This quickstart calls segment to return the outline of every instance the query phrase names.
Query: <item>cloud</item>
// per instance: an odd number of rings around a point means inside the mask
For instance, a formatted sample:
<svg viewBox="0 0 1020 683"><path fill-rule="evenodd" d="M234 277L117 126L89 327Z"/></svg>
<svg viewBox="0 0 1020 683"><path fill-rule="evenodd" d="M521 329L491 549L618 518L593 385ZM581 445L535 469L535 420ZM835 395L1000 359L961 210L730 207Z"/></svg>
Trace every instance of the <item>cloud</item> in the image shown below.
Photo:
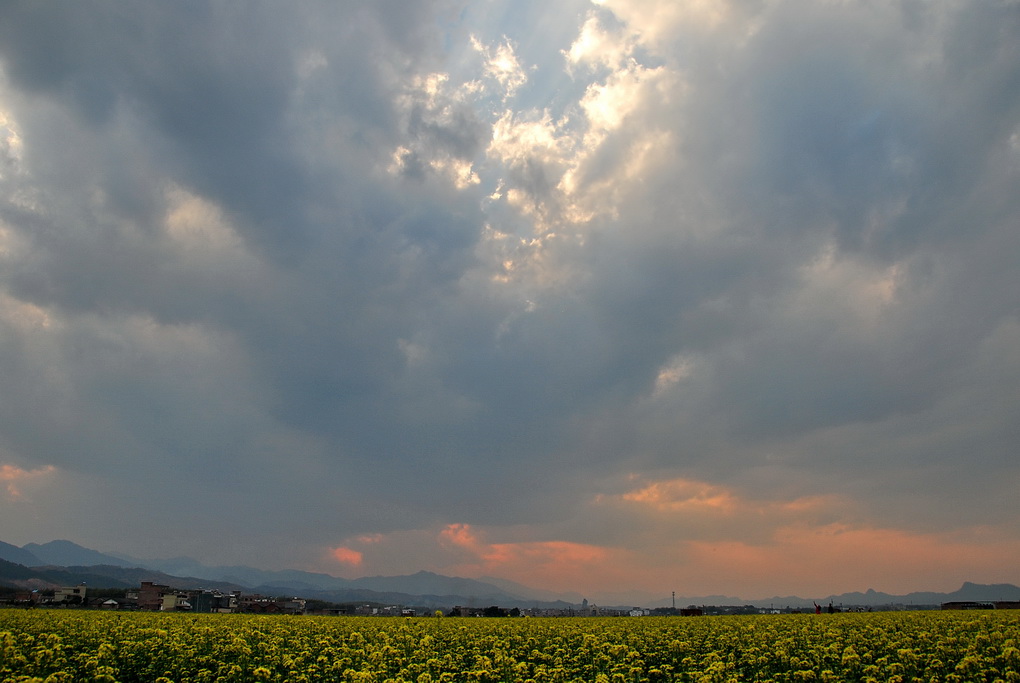
<svg viewBox="0 0 1020 683"><path fill-rule="evenodd" d="M483 122L478 118L473 105L481 87L477 82L466 83L455 88L449 85L449 74L433 73L423 77L416 77L405 95L401 98L400 105L405 111L405 125L411 137L410 146L400 145L395 152L390 171L411 178L422 179L426 170L439 174L459 190L481 182L473 169L473 162L487 135Z"/></svg>
<svg viewBox="0 0 1020 683"><path fill-rule="evenodd" d="M435 569L452 575L485 576L503 576L564 590L577 589L586 585L594 589L595 583L590 577L605 574L610 568L615 553L613 549L590 544L556 540L491 542L485 538L487 533L506 534L505 528L484 530L465 523L452 523L438 530L433 538L443 552L437 558Z"/></svg>
<svg viewBox="0 0 1020 683"><path fill-rule="evenodd" d="M512 45L509 39L504 36L502 42L494 46L486 46L476 37L472 36L471 45L484 59L484 75L496 81L502 87L504 100L514 96L517 90L527 82L527 76L526 71L520 63Z"/></svg>
<svg viewBox="0 0 1020 683"><path fill-rule="evenodd" d="M704 482L673 480L650 482L615 496L598 497L586 511L592 542L548 538L549 534L563 533L578 538L576 531L547 524L539 533L547 538L534 539L535 527L480 526L459 522L432 530L396 533L351 541L363 550L339 549L365 560L365 570L386 562L385 557L412 551L431 570L457 576L500 576L561 591L583 594L602 604L629 598L622 593L637 584L653 590L646 598L662 599L674 585L681 587L684 595L717 594L734 585L744 586L744 596L754 599L787 594L822 597L836 584L863 590L862 581L883 580L883 591L910 592L920 583L949 590L973 573L1005 561L1017 551L1016 540L984 526L927 532L876 526L866 520L857 502L834 496L814 496L795 499L758 499ZM990 574L989 581L1009 581L1006 565Z"/></svg>
<svg viewBox="0 0 1020 683"><path fill-rule="evenodd" d="M575 67L583 65L589 68L604 68L614 71L625 67L632 60L635 47L635 38L619 28L606 25L607 17L596 12L589 12L569 50L562 52L572 73Z"/></svg>
<svg viewBox="0 0 1020 683"><path fill-rule="evenodd" d="M343 564L355 567L359 566L362 562L363 558L363 553L346 547L337 547L332 550L331 555L337 561Z"/></svg>
<svg viewBox="0 0 1020 683"><path fill-rule="evenodd" d="M976 540L981 537L963 538L946 534L912 534L892 529L854 528L838 524L812 528L794 527L785 529L776 543L762 546L736 542L691 542L685 549L687 567L680 569L681 576L701 577L711 571L719 583L725 585L751 585L762 575L771 575L779 594L820 595L831 593L831 585L856 586L863 591L859 572L862 565L875 574L884 573L883 591L895 594L913 592L919 585L944 586L948 591L976 572L986 572L990 581L1009 581L1007 573L987 570L1015 555L1017 548L1014 542Z"/></svg>
<svg viewBox="0 0 1020 683"><path fill-rule="evenodd" d="M1018 348L1016 185L1020 171L1017 16L1011 5L581 1L559 3L437 0L398 8L392 2L258 6L249 11L192 4L58 11L31 3L0 8L0 445L13 464L62 490L18 517L26 541L81 534L111 548L138 528L189 518L198 530L174 545L219 563L251 562L353 572L498 571L569 587L569 566L583 566L585 590L628 583L662 590L671 566L698 550L684 579L699 586L698 573L753 585L747 572L722 573L711 557L752 558L783 576L785 555L840 582L901 576L880 557L899 540L936 565L938 543L979 559L942 564L972 581L996 575L1020 528L1014 499ZM218 542L255 525L278 557ZM172 476L196 483L182 492L151 492L148 483ZM63 485L64 476L122 496L82 496Z"/></svg>
<svg viewBox="0 0 1020 683"><path fill-rule="evenodd" d="M659 510L679 511L692 508L707 508L726 512L732 509L734 505L733 496L721 488L708 484L682 480L675 480L666 482L655 482L639 490L629 492L621 496L624 500L650 506Z"/></svg>
<svg viewBox="0 0 1020 683"><path fill-rule="evenodd" d="M35 469L27 470L7 463L0 465L0 481L5 482L8 499L16 501L24 499L23 487L27 484L32 485L40 479L51 478L56 472L56 468L50 465Z"/></svg>
<svg viewBox="0 0 1020 683"><path fill-rule="evenodd" d="M455 546L471 548L477 546L478 540L472 532L470 525L460 523L448 525L440 534L440 538L445 542Z"/></svg>
<svg viewBox="0 0 1020 683"><path fill-rule="evenodd" d="M715 28L727 22L733 14L733 4L727 0L696 0L685 3L674 3L667 0L654 0L650 2L635 2L631 0L598 0L597 4L611 11L645 42L655 44L675 39L676 34L692 26L697 30L703 30Z"/></svg>

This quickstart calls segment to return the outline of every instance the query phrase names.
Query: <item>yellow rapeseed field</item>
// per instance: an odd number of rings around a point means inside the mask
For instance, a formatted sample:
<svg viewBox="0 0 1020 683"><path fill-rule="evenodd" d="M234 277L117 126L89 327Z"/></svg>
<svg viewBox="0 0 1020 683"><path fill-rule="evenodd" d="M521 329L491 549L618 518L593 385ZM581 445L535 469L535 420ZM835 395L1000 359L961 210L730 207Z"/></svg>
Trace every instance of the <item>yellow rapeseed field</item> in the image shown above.
<svg viewBox="0 0 1020 683"><path fill-rule="evenodd" d="M805 614L718 617L566 618L393 618L221 615L0 609L0 682L115 681L157 683L196 681L360 681L429 683L443 681L581 681L598 683L680 681L1020 681L1020 611L947 612L901 612L821 615Z"/></svg>

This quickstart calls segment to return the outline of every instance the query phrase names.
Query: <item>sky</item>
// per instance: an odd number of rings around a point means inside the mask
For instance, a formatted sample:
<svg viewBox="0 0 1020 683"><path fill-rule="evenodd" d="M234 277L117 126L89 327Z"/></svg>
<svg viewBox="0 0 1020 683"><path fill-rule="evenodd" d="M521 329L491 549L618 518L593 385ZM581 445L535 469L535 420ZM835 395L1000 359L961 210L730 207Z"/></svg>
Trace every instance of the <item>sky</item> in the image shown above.
<svg viewBox="0 0 1020 683"><path fill-rule="evenodd" d="M0 3L0 540L20 545L57 539L145 558L190 556L208 564L304 569L350 578L432 571L453 576L498 577L603 601L626 589L657 595L821 595L858 590L955 590L963 581L1020 583L1020 77L1020 4L1014 0L415 0L40 3Z"/></svg>

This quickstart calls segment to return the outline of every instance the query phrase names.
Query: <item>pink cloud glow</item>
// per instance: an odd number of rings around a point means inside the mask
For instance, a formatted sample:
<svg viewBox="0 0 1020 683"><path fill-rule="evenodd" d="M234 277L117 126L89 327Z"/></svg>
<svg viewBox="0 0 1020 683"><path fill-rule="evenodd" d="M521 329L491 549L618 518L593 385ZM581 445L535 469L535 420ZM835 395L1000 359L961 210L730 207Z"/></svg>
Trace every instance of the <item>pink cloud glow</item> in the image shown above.
<svg viewBox="0 0 1020 683"><path fill-rule="evenodd" d="M722 487L687 479L678 478L671 480L654 482L640 489L628 492L621 496L623 500L646 505L663 511L679 511L691 508L707 508L730 513L737 507L738 501L732 493Z"/></svg>
<svg viewBox="0 0 1020 683"><path fill-rule="evenodd" d="M635 511L642 515L641 533L618 533L604 544L572 540L568 529L549 541L550 529L502 529L454 522L438 529L407 530L355 537L332 551L332 559L364 571L402 573L409 555L419 559L419 567L449 575L477 577L498 576L538 588L578 592L595 599L607 591L643 590L666 596L673 590L686 595L726 594L751 599L787 594L815 597L869 588L892 593L920 590L955 590L963 581L1012 582L1012 559L1020 555L1020 542L993 537L991 532L926 533L878 526L868 522L852 499L823 495L784 500L759 500L741 496L737 490L684 479L646 483L627 493L597 498L592 509L606 527L626 528Z"/></svg>
<svg viewBox="0 0 1020 683"><path fill-rule="evenodd" d="M458 523L447 525L440 533L440 538L443 543L466 548L475 548L479 542L472 532L470 525Z"/></svg>
<svg viewBox="0 0 1020 683"><path fill-rule="evenodd" d="M5 487L8 495L11 500L18 500L23 498L23 492L20 485L31 481L40 479L51 475L56 472L56 468L51 465L32 470L28 470L9 464L4 464L0 466L0 480L6 483Z"/></svg>
<svg viewBox="0 0 1020 683"><path fill-rule="evenodd" d="M711 575L724 586L751 586L756 584L777 587L777 592L822 595L829 593L872 588L887 592L909 592L927 587L933 590L952 590L965 580L1010 581L1010 563L1020 552L1020 543L1014 541L984 542L957 534L912 533L905 530L857 527L841 524L822 526L795 525L779 529L771 543L755 545L732 541L696 541L685 544L687 560L683 573L692 578Z"/></svg>
<svg viewBox="0 0 1020 683"><path fill-rule="evenodd" d="M784 516L822 512L833 512L845 509L849 502L837 496L808 496L790 500L757 500L741 496L737 491L721 486L691 479L676 478L648 483L641 487L616 496L601 496L595 502L603 504L615 501L660 513L696 513L720 516L751 515L759 516Z"/></svg>
<svg viewBox="0 0 1020 683"><path fill-rule="evenodd" d="M332 558L344 564L355 566L360 566L363 561L363 553L350 548L341 546L333 549L331 553Z"/></svg>
<svg viewBox="0 0 1020 683"><path fill-rule="evenodd" d="M631 509L656 522L655 529L634 549L649 580L681 583L700 593L741 593L742 598L779 593L825 594L870 588L888 592L907 592L924 587L952 590L965 580L1012 581L1008 568L1020 549L1020 542L996 542L975 532L929 533L875 526L856 502L836 495L816 495L787 500L760 500L741 495L737 490L688 479L675 479L649 482L623 494L596 499L596 506L610 515Z"/></svg>
<svg viewBox="0 0 1020 683"><path fill-rule="evenodd" d="M485 541L481 532L468 524L451 524L439 532L440 545L457 547L462 553L460 560L444 570L472 576L494 575L508 578L531 585L557 589L577 589L596 584L590 580L594 573L616 574L615 568L627 564L614 562L614 549L595 545L558 540L491 543Z"/></svg>

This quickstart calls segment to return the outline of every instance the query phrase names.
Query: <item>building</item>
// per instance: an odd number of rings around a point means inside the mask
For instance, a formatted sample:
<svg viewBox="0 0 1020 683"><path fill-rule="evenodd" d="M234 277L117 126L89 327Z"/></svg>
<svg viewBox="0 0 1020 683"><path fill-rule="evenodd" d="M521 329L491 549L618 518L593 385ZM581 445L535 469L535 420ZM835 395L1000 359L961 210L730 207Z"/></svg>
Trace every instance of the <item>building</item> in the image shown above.
<svg viewBox="0 0 1020 683"><path fill-rule="evenodd" d="M137 594L137 602L139 610L157 611L163 609L163 599L165 595L174 593L174 591L169 585L156 584L150 581L142 581Z"/></svg>
<svg viewBox="0 0 1020 683"><path fill-rule="evenodd" d="M192 607L186 594L174 592L164 593L161 600L160 611L190 611Z"/></svg>
<svg viewBox="0 0 1020 683"><path fill-rule="evenodd" d="M991 602L963 601L945 602L941 604L941 610L964 610L987 609L995 609L995 604Z"/></svg>
<svg viewBox="0 0 1020 683"><path fill-rule="evenodd" d="M305 614L306 601L296 597L292 599L268 597L257 594L239 596L238 609L243 612L273 614Z"/></svg>
<svg viewBox="0 0 1020 683"><path fill-rule="evenodd" d="M86 583L81 583L76 586L70 587L62 587L55 590L54 594L53 603L68 604L86 605Z"/></svg>
<svg viewBox="0 0 1020 683"><path fill-rule="evenodd" d="M211 590L194 591L189 594L189 601L192 606L192 611L207 613L218 612L222 613L227 612L235 612L238 608L240 596L239 590L229 594Z"/></svg>
<svg viewBox="0 0 1020 683"><path fill-rule="evenodd" d="M964 610L987 609L1020 609L1020 602L1016 601L1000 601L992 602L970 601L954 601L941 604L941 610Z"/></svg>

